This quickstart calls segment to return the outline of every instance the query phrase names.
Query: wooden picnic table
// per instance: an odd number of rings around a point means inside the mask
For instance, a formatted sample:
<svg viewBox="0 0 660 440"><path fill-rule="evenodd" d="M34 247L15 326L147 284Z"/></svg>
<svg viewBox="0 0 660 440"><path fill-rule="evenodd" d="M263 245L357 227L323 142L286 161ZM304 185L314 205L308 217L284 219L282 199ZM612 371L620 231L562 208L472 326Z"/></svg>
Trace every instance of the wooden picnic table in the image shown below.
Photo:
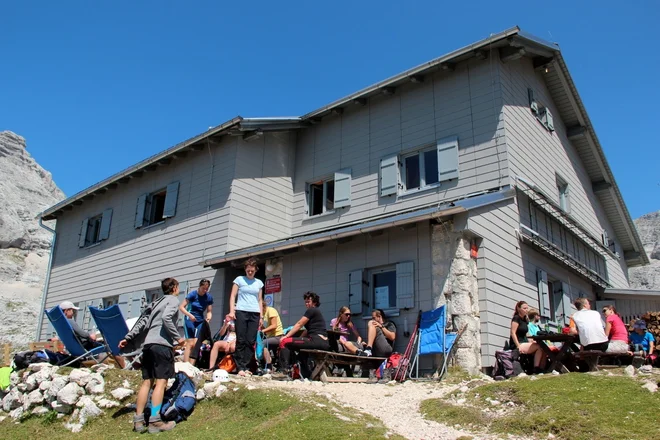
<svg viewBox="0 0 660 440"><path fill-rule="evenodd" d="M339 352L338 342L341 336L347 337L350 336L349 333L337 330L329 329L326 330L328 337L328 342L332 351Z"/></svg>
<svg viewBox="0 0 660 440"><path fill-rule="evenodd" d="M576 366L570 352L579 352L579 347L576 343L579 336L560 333L547 334L528 337L538 343L543 351L548 357L550 361L550 371L555 370L564 373L576 370ZM559 342L563 345L557 350L552 350L547 342Z"/></svg>
<svg viewBox="0 0 660 440"><path fill-rule="evenodd" d="M355 377L333 377L331 372L330 365L360 365L372 369L377 368L388 358L368 356L358 356L321 350L300 349L300 352L304 353L311 357L315 362L315 367L311 374L310 380L320 380L323 382L365 382L370 378L366 377L357 378Z"/></svg>

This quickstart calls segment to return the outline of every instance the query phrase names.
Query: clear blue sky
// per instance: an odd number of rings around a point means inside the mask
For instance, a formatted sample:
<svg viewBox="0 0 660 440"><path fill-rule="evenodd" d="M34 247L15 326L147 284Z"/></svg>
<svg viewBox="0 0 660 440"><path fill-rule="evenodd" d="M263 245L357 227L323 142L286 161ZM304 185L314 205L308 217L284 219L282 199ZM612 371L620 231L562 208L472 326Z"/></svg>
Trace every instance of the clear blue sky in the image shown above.
<svg viewBox="0 0 660 440"><path fill-rule="evenodd" d="M660 208L660 151L657 134L660 96L658 47L660 19L660 1L611 2L551 1L538 2L444 1L355 2L223 2L217 1L5 2L0 5L0 55L0 130L11 130L27 138L28 150L69 196L149 156L239 114L246 117L301 115L375 82L514 25L547 40L559 43L603 146L633 218Z"/></svg>

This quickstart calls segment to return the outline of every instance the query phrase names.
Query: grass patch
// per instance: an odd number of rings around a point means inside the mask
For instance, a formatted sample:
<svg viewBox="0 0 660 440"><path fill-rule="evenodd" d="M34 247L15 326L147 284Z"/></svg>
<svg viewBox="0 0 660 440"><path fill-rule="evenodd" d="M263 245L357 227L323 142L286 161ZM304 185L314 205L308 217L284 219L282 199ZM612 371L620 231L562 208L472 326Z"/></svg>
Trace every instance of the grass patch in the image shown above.
<svg viewBox="0 0 660 440"><path fill-rule="evenodd" d="M660 393L652 393L642 388L639 381L627 377L605 376L573 373L559 376L541 377L537 380L522 379L492 383L469 391L466 395L469 404L474 406L454 406L438 399L427 400L422 403L421 409L427 418L451 425L456 424L467 427L484 427L490 432L534 435L545 438L550 432L559 439L586 440L597 438L604 440L625 439L660 439L660 426L657 422L660 403ZM503 406L491 407L486 398L498 400L503 403L512 402L516 405L502 415L481 408L499 409Z"/></svg>
<svg viewBox="0 0 660 440"><path fill-rule="evenodd" d="M477 378L477 376L473 376L464 369L460 367L456 366L449 366L446 374L444 378L442 379L443 383L452 384L456 384L462 382L471 380Z"/></svg>
<svg viewBox="0 0 660 440"><path fill-rule="evenodd" d="M158 438L167 439L267 439L344 439L348 438L361 439L385 438L386 429L377 419L341 408L326 400L322 402L316 397L299 397L277 390L247 390L242 387L233 392L235 385L230 383L230 389L219 398L210 399L198 403L192 416L169 433L161 433ZM40 418L32 417L19 424L15 424L8 419L0 424L3 438L33 438L46 437L50 440L69 440L77 438L122 439L136 439L144 437L132 432L132 414L117 408L106 411L104 415L89 422L80 434L72 434L62 426L63 420L54 421L50 414ZM123 377L116 375L112 380L124 381Z"/></svg>

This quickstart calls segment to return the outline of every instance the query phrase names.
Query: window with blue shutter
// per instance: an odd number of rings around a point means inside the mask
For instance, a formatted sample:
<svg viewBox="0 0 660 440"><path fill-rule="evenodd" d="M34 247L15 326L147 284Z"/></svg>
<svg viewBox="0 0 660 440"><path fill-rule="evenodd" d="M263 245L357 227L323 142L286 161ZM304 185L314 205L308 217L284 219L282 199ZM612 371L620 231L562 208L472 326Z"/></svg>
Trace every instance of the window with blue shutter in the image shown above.
<svg viewBox="0 0 660 440"><path fill-rule="evenodd" d="M79 238L78 246L82 248L86 246L87 229L88 229L89 218L87 218L82 221Z"/></svg>
<svg viewBox="0 0 660 440"><path fill-rule="evenodd" d="M145 226L146 209L147 201L149 194L143 194L138 197L135 217L135 221L134 225L136 229Z"/></svg>
<svg viewBox="0 0 660 440"><path fill-rule="evenodd" d="M398 176L398 155L391 156L381 159L380 164L380 173L379 177L380 183L380 196L382 197L396 195L398 190L399 177Z"/></svg>
<svg viewBox="0 0 660 440"><path fill-rule="evenodd" d="M537 269L537 278L539 301L539 307L540 315L545 318L550 319L552 318L551 313L550 295L549 294L547 273L541 269Z"/></svg>
<svg viewBox="0 0 660 440"><path fill-rule="evenodd" d="M363 305L364 295L364 270L357 270L349 273L349 306L351 313L356 314L361 314Z"/></svg>
<svg viewBox="0 0 660 440"><path fill-rule="evenodd" d="M455 137L449 137L438 141L437 146L438 167L439 181L441 182L449 180L458 179L459 175L459 163L458 142L458 138L454 136Z"/></svg>
<svg viewBox="0 0 660 440"><path fill-rule="evenodd" d="M351 205L351 169L347 168L339 171L334 174L334 208L343 208Z"/></svg>
<svg viewBox="0 0 660 440"><path fill-rule="evenodd" d="M167 219L175 216L178 202L179 182L177 181L169 184L165 189L162 189L149 194L143 194L138 199L136 208L135 229L148 226L163 222Z"/></svg>
<svg viewBox="0 0 660 440"><path fill-rule="evenodd" d="M571 290L569 284L562 282L562 286L563 296L562 300L563 304L563 324L568 325L570 320L570 316L574 313L572 302L573 303Z"/></svg>

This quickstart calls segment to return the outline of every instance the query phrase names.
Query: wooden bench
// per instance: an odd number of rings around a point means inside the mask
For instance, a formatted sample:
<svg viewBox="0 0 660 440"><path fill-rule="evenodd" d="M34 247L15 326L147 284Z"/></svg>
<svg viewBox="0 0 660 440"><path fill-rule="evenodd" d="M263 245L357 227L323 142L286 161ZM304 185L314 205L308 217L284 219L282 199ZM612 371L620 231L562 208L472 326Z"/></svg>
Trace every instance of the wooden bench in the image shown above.
<svg viewBox="0 0 660 440"><path fill-rule="evenodd" d="M5 343L0 345L0 354L1 358L0 361L0 366L8 366L11 364L12 360L11 353L12 355L12 344L10 343Z"/></svg>
<svg viewBox="0 0 660 440"><path fill-rule="evenodd" d="M378 368L388 358L368 356L358 356L342 353L319 350L300 349L300 352L304 353L310 357L315 361L315 367L311 375L311 380L320 380L323 382L366 382L369 378L341 377L334 377L331 373L330 364L337 365L359 365L371 369Z"/></svg>
<svg viewBox="0 0 660 440"><path fill-rule="evenodd" d="M587 363L589 371L598 371L598 360L602 358L617 359L615 360L626 359L630 359L634 357L627 353L614 353L598 351L588 350L584 351L580 351L573 354L573 358L576 360L583 360Z"/></svg>
<svg viewBox="0 0 660 440"><path fill-rule="evenodd" d="M58 340L56 341L29 342L29 351L37 351L41 350L46 349L50 350L54 352L64 352L65 348L63 343Z"/></svg>

